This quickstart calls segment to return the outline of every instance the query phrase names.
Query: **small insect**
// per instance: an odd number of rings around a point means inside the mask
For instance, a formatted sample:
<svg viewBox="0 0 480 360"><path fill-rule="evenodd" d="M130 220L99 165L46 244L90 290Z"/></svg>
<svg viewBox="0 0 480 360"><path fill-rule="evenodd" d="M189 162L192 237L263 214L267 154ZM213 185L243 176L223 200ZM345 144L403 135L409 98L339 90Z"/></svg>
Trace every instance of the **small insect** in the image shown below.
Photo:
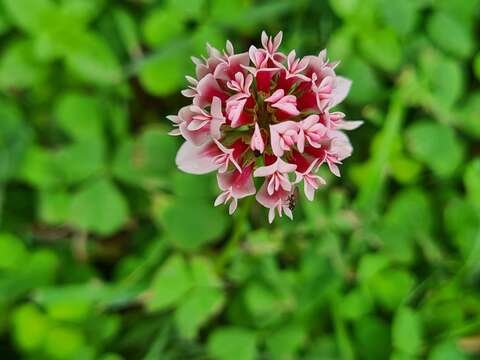
<svg viewBox="0 0 480 360"><path fill-rule="evenodd" d="M299 195L299 191L297 186L294 186L294 187L289 195L288 194L287 201L289 209L293 211L295 209L297 202L298 197Z"/></svg>

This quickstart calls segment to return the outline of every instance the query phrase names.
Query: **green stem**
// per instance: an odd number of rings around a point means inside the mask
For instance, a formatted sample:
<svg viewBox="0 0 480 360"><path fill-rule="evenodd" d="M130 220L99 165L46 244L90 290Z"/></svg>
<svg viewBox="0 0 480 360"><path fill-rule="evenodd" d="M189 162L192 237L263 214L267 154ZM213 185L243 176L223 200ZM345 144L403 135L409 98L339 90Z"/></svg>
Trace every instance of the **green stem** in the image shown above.
<svg viewBox="0 0 480 360"><path fill-rule="evenodd" d="M338 347L340 351L341 359L348 360L354 360L355 358L354 348L349 334L346 326L339 312L339 305L340 295L337 293L331 297L330 304L330 312L332 316L333 323Z"/></svg>
<svg viewBox="0 0 480 360"><path fill-rule="evenodd" d="M144 279L146 275L160 263L160 261L165 255L168 249L165 240L161 239L155 239L156 242L150 250L145 260L137 267L125 278L121 281L122 285L128 285L135 284L139 282Z"/></svg>
<svg viewBox="0 0 480 360"><path fill-rule="evenodd" d="M238 244L245 232L246 224L253 200L253 197L248 197L244 202L239 210L239 214L234 218L234 223L232 233L227 243L217 259L216 264L216 269L220 272L231 259L237 248Z"/></svg>
<svg viewBox="0 0 480 360"><path fill-rule="evenodd" d="M355 203L359 209L365 211L369 210L373 212L377 209L386 180L388 161L396 138L399 134L402 125L405 112L405 103L400 90L392 94L392 98L386 118L384 127L381 134L381 142L380 151L376 151L373 155L372 162L370 165L370 172L369 176L365 178Z"/></svg>

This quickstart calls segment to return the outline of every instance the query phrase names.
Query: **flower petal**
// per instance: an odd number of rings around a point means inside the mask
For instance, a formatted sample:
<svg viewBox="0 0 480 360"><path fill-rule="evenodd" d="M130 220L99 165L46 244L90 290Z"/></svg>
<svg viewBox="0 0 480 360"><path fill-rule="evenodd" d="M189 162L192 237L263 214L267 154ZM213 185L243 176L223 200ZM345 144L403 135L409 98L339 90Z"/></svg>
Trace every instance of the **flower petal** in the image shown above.
<svg viewBox="0 0 480 360"><path fill-rule="evenodd" d="M206 144L201 146L196 146L191 143L187 141L180 148L176 156L176 163L179 169L187 173L196 174L205 174L216 170L219 166L213 162L213 157L209 156L205 154L207 147L211 146L211 143Z"/></svg>
<svg viewBox="0 0 480 360"><path fill-rule="evenodd" d="M339 76L336 76L334 84L334 88L331 95L332 95L329 105L331 107L333 107L337 105L343 101L346 97L350 89L352 82L352 81L343 77Z"/></svg>

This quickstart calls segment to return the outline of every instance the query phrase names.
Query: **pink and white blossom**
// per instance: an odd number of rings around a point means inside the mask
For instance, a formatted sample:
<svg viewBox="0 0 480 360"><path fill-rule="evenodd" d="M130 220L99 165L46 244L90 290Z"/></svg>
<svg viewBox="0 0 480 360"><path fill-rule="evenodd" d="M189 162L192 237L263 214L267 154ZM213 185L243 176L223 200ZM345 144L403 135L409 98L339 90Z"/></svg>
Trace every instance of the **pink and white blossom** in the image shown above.
<svg viewBox="0 0 480 360"><path fill-rule="evenodd" d="M329 62L326 50L320 51L318 55L301 57L293 50L286 55L280 50L283 34L270 36L262 32L260 48L252 45L247 52L236 53L231 42L227 41L224 51L207 45L207 57L193 59L196 77L187 76L188 87L181 93L191 100L191 104L180 109L177 115L167 116L175 128L169 134L183 137L185 141L177 153L176 162L179 169L188 173L197 174L217 172L217 180L220 192L213 205L227 204L231 215L236 209L240 199L254 195L258 203L268 209L268 219L271 223L277 215L292 218L294 205L292 201L297 184L302 184L306 199L312 202L316 191L326 184L325 179L316 174L321 167L327 167L333 175L340 176L340 165L354 151L344 130L353 130L361 125L362 121L346 121L344 113L334 110L346 97L351 87L351 81L335 74L339 62ZM253 178L264 178L257 192Z"/></svg>
<svg viewBox="0 0 480 360"><path fill-rule="evenodd" d="M300 114L300 112L297 108L296 97L293 95L285 95L284 89L278 89L269 97L265 99L265 102L270 103L272 107L277 109L289 116L292 117L296 116Z"/></svg>
<svg viewBox="0 0 480 360"><path fill-rule="evenodd" d="M298 147L299 151L303 153L306 141L310 146L317 148L322 147L322 141L324 144L327 139L325 135L328 129L321 123L319 121L320 118L319 115L313 114L300 121L299 124Z"/></svg>
<svg viewBox="0 0 480 360"><path fill-rule="evenodd" d="M270 135L272 152L280 158L285 154L283 153L290 151L297 143L299 136L299 123L292 121L285 121L275 125L270 125Z"/></svg>
<svg viewBox="0 0 480 360"><path fill-rule="evenodd" d="M296 184L303 181L304 187L304 192L306 197L309 201L313 201L315 191L321 186L325 185L326 183L325 179L316 174L316 169L320 166L319 159L314 159L308 166L307 170L297 171L295 173L296 176L295 183Z"/></svg>
<svg viewBox="0 0 480 360"><path fill-rule="evenodd" d="M296 170L296 165L294 164L287 163L279 157L277 157L275 162L270 165L257 168L254 172L254 177L266 177L268 195L272 195L275 191L276 193L280 188L286 191L291 191L292 185L289 179L288 174Z"/></svg>
<svg viewBox="0 0 480 360"><path fill-rule="evenodd" d="M264 151L265 147L265 143L262 136L258 123L255 123L255 126L253 134L250 142L250 146L251 150L256 151L258 151L261 155Z"/></svg>
<svg viewBox="0 0 480 360"><path fill-rule="evenodd" d="M217 176L219 187L222 191L216 199L214 205L217 206L221 204L225 204L230 201L229 210L229 214L231 214L236 210L239 199L256 194L256 189L252 177L253 165L250 165L240 170L236 169L227 173L219 173Z"/></svg>

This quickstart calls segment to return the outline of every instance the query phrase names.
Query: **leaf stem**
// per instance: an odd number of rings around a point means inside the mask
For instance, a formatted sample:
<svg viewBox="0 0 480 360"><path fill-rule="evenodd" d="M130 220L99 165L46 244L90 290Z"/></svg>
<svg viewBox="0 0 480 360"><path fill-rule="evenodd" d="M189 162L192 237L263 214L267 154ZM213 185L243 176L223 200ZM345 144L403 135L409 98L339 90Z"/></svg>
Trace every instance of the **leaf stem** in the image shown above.
<svg viewBox="0 0 480 360"><path fill-rule="evenodd" d="M234 219L233 229L229 239L223 250L218 257L215 265L218 272L222 272L221 271L229 261L237 248L238 244L245 232L246 224L253 200L253 196L246 198L240 209L239 213Z"/></svg>
<svg viewBox="0 0 480 360"><path fill-rule="evenodd" d="M331 296L330 303L330 311L332 318L338 347L340 351L341 358L345 360L355 360L355 355L353 346L347 329L339 311L339 307L338 307L340 295L336 293Z"/></svg>
<svg viewBox="0 0 480 360"><path fill-rule="evenodd" d="M367 178L365 178L356 201L357 207L361 210L369 210L373 212L377 210L387 176L388 161L397 136L399 136L405 114L406 106L400 90L392 94L392 98L381 135L381 142L380 151L376 151L373 155L370 174Z"/></svg>

